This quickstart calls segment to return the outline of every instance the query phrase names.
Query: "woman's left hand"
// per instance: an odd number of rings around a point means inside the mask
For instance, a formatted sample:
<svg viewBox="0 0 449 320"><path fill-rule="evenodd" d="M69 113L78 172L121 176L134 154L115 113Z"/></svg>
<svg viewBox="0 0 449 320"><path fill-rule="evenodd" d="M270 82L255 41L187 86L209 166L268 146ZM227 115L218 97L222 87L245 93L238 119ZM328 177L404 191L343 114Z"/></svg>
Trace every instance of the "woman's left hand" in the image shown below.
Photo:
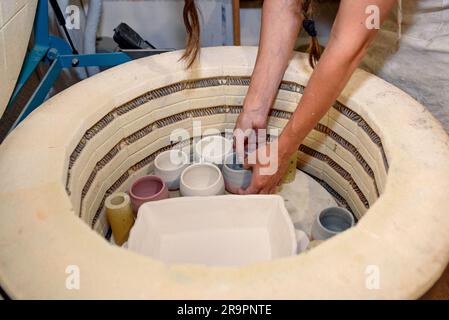
<svg viewBox="0 0 449 320"><path fill-rule="evenodd" d="M265 144L261 146L251 154L247 158L245 162L245 168L252 169L252 179L251 183L246 190L241 189L240 194L275 194L279 185L280 186L283 177L288 168L289 160L291 156L297 149L295 146L280 137L278 140L269 144ZM276 146L273 144L275 143L279 144Z"/></svg>

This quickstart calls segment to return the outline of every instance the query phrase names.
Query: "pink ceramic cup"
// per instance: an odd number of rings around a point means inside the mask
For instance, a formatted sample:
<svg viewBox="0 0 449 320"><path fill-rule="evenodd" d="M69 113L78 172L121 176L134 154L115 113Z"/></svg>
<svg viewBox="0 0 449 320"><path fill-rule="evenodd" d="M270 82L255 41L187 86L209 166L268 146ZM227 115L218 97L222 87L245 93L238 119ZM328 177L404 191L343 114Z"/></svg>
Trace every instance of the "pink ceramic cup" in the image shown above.
<svg viewBox="0 0 449 320"><path fill-rule="evenodd" d="M152 175L148 175L138 179L138 180L133 183L129 191L130 196L133 209L136 215L142 204L150 201L154 201L166 199L170 196L166 185L162 179L156 176Z"/></svg>

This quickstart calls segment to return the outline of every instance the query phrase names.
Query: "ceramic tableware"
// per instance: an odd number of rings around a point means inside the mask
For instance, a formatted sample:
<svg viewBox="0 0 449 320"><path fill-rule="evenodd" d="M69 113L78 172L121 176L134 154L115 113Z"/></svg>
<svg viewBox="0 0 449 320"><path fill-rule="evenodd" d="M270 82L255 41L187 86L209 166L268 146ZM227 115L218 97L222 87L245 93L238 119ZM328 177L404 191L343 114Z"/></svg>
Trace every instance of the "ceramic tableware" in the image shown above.
<svg viewBox="0 0 449 320"><path fill-rule="evenodd" d="M212 163L217 165L221 167L227 157L232 153L233 149L233 145L232 141L223 137L219 135L214 136L208 136L201 139L194 147L194 158L196 162L208 163Z"/></svg>
<svg viewBox="0 0 449 320"><path fill-rule="evenodd" d="M224 194L225 187L224 186L224 180L221 171L216 165L208 163L201 163L197 164L194 164L186 168L181 175L180 182L180 192L182 196L205 196L220 195Z"/></svg>
<svg viewBox="0 0 449 320"><path fill-rule="evenodd" d="M244 169L242 164L238 163L237 159L237 155L234 153L227 157L222 169L223 177L225 182L225 186L227 191L234 194L238 194L240 189L246 189L250 185L252 177L252 171Z"/></svg>
<svg viewBox="0 0 449 320"><path fill-rule="evenodd" d="M189 160L188 155L184 152L180 150L169 150L159 154L154 161L154 171L155 175L159 177L164 181L167 186L169 190L175 190L179 189L179 182L181 174L184 170L189 164Z"/></svg>
<svg viewBox="0 0 449 320"><path fill-rule="evenodd" d="M130 198L128 194L122 192L118 192L110 195L106 198L105 203L106 213L108 221L111 227L115 243L120 246L128 240L129 232L134 223L134 215L132 210Z"/></svg>
<svg viewBox="0 0 449 320"><path fill-rule="evenodd" d="M354 218L351 212L346 209L339 207L331 207L322 211L316 218L312 227L312 240L325 240L338 234L352 227L355 223Z"/></svg>
<svg viewBox="0 0 449 320"><path fill-rule="evenodd" d="M306 251L307 247L309 246L310 240L305 232L299 229L295 229L295 235L297 243L297 253L299 254L305 251Z"/></svg>
<svg viewBox="0 0 449 320"><path fill-rule="evenodd" d="M132 207L135 213L137 213L140 206L144 203L151 201L166 199L169 195L167 186L161 178L154 175L148 175L140 178L132 184L129 193L131 199Z"/></svg>

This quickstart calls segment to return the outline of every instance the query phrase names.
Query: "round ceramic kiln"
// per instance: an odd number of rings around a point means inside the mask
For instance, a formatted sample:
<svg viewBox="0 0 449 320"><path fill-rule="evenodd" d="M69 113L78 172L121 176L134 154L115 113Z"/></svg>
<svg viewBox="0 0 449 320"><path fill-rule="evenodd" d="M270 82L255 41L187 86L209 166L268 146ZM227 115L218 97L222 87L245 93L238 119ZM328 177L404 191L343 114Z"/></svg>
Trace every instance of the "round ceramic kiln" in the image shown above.
<svg viewBox="0 0 449 320"><path fill-rule="evenodd" d="M36 111L5 140L0 149L0 283L5 293L14 298L330 298L418 298L438 279L449 260L449 204L447 200L449 188L449 139L441 127L420 104L395 87L368 73L358 70L340 97L300 147L297 167L313 176L360 219L357 226L303 255L236 268L208 267L197 265L168 265L111 245L105 238L109 229L104 210L104 199L113 192L127 190L132 182L153 169L153 161L157 154L170 148L169 134L176 128L192 129L192 120L202 121L202 129L215 128L222 131L233 128L249 84L257 49L244 47L204 48L199 62L190 71L179 61L182 51L134 61L109 70L76 85L49 100ZM311 72L305 55L296 54L286 72L270 117L269 126L282 129L295 109ZM79 272L80 289L67 289L66 282L74 265Z"/></svg>

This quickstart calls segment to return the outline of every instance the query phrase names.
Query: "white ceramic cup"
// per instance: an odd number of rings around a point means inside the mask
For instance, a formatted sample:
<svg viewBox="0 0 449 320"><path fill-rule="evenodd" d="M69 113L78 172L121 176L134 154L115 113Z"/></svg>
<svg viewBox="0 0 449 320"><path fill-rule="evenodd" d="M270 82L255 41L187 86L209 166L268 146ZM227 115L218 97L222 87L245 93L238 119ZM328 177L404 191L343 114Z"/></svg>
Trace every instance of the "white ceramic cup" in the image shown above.
<svg viewBox="0 0 449 320"><path fill-rule="evenodd" d="M195 144L194 149L194 156L195 162L206 163L212 163L220 166L221 167L225 160L233 151L233 145L232 141L221 136L217 135L215 136L210 136L202 138L199 142Z"/></svg>
<svg viewBox="0 0 449 320"><path fill-rule="evenodd" d="M331 207L322 211L316 218L312 227L312 240L325 240L330 238L352 227L355 223L354 218L351 212L346 209L339 207Z"/></svg>
<svg viewBox="0 0 449 320"><path fill-rule="evenodd" d="M155 158L154 163L154 174L161 178L166 184L169 190L175 190L179 189L180 181L180 177L185 168L189 165L189 159L188 155L184 152L180 150L169 150L161 153Z"/></svg>
<svg viewBox="0 0 449 320"><path fill-rule="evenodd" d="M299 254L305 251L306 251L307 247L309 246L310 240L305 232L299 229L295 229L295 235L297 243L297 254Z"/></svg>
<svg viewBox="0 0 449 320"><path fill-rule="evenodd" d="M224 181L221 171L216 165L208 163L197 163L199 164L194 164L186 168L181 175L180 182L180 192L182 196L202 196L223 195L225 190Z"/></svg>

